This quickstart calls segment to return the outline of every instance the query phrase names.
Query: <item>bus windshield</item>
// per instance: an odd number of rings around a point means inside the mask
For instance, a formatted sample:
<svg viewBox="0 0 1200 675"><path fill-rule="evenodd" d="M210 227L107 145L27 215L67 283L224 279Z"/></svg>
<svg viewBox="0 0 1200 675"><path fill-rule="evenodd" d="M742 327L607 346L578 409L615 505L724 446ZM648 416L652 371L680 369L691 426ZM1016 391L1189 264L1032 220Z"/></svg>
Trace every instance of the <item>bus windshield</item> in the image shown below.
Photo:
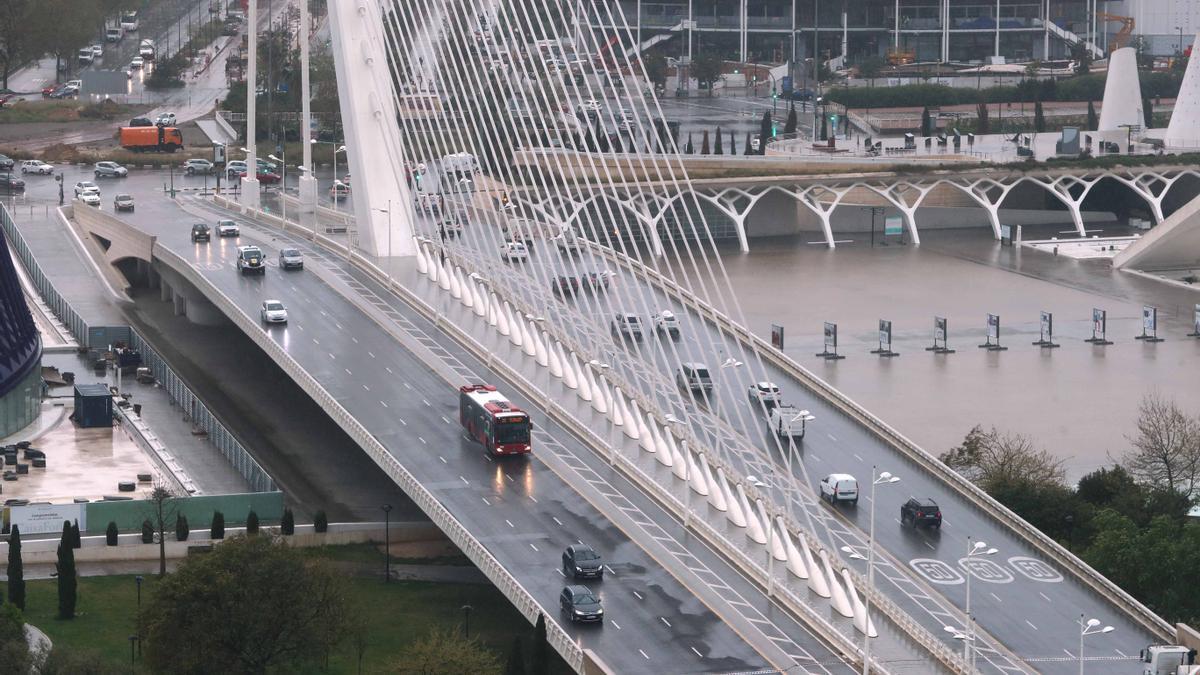
<svg viewBox="0 0 1200 675"><path fill-rule="evenodd" d="M495 425L494 430L494 441L497 445L520 444L529 444L530 440L529 426L527 420L521 419L520 421L512 422L502 422Z"/></svg>

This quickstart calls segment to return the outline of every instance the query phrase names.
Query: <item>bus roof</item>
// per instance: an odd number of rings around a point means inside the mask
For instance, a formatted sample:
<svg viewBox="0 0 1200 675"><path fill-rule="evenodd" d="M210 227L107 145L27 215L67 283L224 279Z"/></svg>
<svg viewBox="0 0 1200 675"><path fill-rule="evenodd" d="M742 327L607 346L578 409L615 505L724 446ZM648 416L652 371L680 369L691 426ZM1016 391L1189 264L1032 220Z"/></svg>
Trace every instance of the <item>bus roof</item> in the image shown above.
<svg viewBox="0 0 1200 675"><path fill-rule="evenodd" d="M513 404L492 385L466 385L459 388L460 392L470 398L477 404L492 414L500 416L510 413L525 414L521 409Z"/></svg>

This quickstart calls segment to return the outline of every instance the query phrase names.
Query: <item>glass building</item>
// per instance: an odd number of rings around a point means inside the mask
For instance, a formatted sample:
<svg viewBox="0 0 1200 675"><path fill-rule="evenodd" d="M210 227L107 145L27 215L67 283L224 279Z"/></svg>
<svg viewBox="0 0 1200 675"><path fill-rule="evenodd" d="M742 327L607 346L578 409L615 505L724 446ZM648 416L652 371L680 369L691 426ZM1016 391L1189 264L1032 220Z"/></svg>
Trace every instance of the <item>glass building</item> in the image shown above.
<svg viewBox="0 0 1200 675"><path fill-rule="evenodd" d="M39 414L42 391L41 366L41 340L25 300L4 233L0 228L0 332L0 438L11 435L32 423Z"/></svg>

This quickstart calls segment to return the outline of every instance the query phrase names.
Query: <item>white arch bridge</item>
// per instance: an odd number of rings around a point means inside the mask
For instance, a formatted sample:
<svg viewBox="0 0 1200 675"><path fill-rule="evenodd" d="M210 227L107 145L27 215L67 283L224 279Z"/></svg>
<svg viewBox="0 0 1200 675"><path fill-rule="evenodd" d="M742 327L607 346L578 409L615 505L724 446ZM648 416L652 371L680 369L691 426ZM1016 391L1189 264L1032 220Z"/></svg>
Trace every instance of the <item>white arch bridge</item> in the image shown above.
<svg viewBox="0 0 1200 675"><path fill-rule="evenodd" d="M820 220L824 241L830 249L837 245L831 218L839 206L869 203L893 207L900 213L911 242L920 244L919 208L939 205L932 196L962 195L985 211L995 239L1001 238L1001 207L1013 208L1017 205L1005 202L1022 183L1037 186L1066 209L1079 236L1086 236L1083 214L1084 202L1105 179L1117 182L1143 202L1156 225L1165 219L1165 202L1171 190L1186 176L1200 181L1200 172L1190 166L1166 165L1158 167L1096 169L1070 168L1024 171L974 168L963 171L941 170L918 174L867 173L739 178L693 179L689 182L646 181L600 184L576 181L574 189L546 191L537 188L514 190L513 200L542 218L565 225L578 225L589 208L603 206L623 212L639 225L656 255L662 255L664 219L688 199L709 205L730 219L743 252L748 251L747 220L763 199L774 192L790 198L813 213Z"/></svg>

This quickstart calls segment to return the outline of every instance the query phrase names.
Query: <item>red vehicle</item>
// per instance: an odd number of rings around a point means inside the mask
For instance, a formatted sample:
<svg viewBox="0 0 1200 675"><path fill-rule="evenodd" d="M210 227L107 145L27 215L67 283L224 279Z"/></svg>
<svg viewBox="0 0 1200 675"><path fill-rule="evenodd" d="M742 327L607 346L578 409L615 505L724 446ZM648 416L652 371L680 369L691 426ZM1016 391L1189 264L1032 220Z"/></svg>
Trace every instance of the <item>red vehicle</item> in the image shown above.
<svg viewBox="0 0 1200 675"><path fill-rule="evenodd" d="M261 183L266 184L274 184L279 183L281 179L281 175L268 171L256 173L257 180ZM246 177L246 172L244 171L239 173L239 177Z"/></svg>
<svg viewBox="0 0 1200 675"><path fill-rule="evenodd" d="M531 452L531 422L528 414L510 402L491 385L465 385L460 388L460 422L471 438L483 444L488 451L494 455L526 454Z"/></svg>

